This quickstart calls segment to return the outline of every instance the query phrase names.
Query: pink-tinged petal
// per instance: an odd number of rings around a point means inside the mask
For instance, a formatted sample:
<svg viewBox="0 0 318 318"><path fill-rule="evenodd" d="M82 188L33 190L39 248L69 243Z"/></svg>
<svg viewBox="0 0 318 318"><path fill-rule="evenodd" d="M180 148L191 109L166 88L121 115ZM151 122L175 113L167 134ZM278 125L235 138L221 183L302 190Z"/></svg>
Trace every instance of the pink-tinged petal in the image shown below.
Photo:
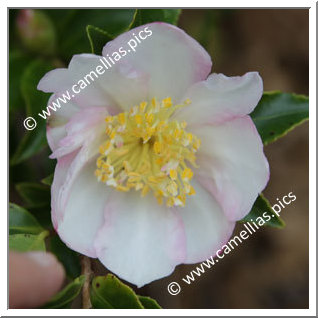
<svg viewBox="0 0 318 318"><path fill-rule="evenodd" d="M55 229L57 229L59 220L61 220L63 215L63 209L58 208L58 204L59 194L66 179L68 174L68 170L70 169L71 165L78 153L78 151L74 151L74 152L67 155L57 160L57 164L55 168L54 177L53 182L51 188L51 209L52 222Z"/></svg>
<svg viewBox="0 0 318 318"><path fill-rule="evenodd" d="M45 92L50 92L68 95L71 99L74 102L81 107L98 106L107 106L111 105L111 100L101 88L100 83L100 79L96 78L92 73L92 78L88 76L87 79L89 80L90 84L84 81L83 87L87 85L83 90L80 90L80 80L84 80L84 76L95 70L97 65L101 63L99 60L101 57L91 54L81 54L77 55L74 55L71 60L68 68L58 68L47 73L40 81L37 88ZM76 85L75 92L72 89L73 85ZM79 91L78 95L75 93Z"/></svg>
<svg viewBox="0 0 318 318"><path fill-rule="evenodd" d="M123 60L110 67L106 63L103 57L90 54L74 55L67 69L58 69L48 72L41 80L38 85L38 89L47 92L51 92L63 94L70 97L72 101L82 108L89 107L105 107L110 114L115 114L123 110L126 110L139 103L147 98L147 84L149 79L146 74L133 68L127 61ZM107 70L105 66L109 67Z"/></svg>
<svg viewBox="0 0 318 318"><path fill-rule="evenodd" d="M57 211L53 214L55 219L56 229L61 239L72 249L90 257L96 257L94 246L94 242L96 234L104 222L104 207L112 190L104 184L98 182L93 172L96 168L95 161L86 164L76 176L71 187L61 191L67 192L67 198L60 208L63 215L56 213Z"/></svg>
<svg viewBox="0 0 318 318"><path fill-rule="evenodd" d="M172 25L160 22L155 22L135 28L119 36L114 40L106 44L103 50L103 56L111 56L113 52L117 51L121 48L125 49L128 53L123 57L131 66L150 75L149 90L149 100L153 97L160 99L170 96L174 102L178 102L192 84L205 79L210 72L212 64L210 56L201 45L182 30ZM135 47L135 52L129 47L128 43L133 44L136 35L146 38Z"/></svg>
<svg viewBox="0 0 318 318"><path fill-rule="evenodd" d="M236 222L228 221L222 209L214 197L195 180L193 180L191 184L195 187L196 194L188 198L187 199L185 207L179 208L177 209L183 221L186 235L186 240L187 256L184 263L195 263L203 261L210 257L215 255L216 251L222 247L227 242L231 235Z"/></svg>
<svg viewBox="0 0 318 318"><path fill-rule="evenodd" d="M52 151L56 150L58 147L58 145L59 141L65 137L66 137L65 125L51 128L48 124L46 134L49 146Z"/></svg>
<svg viewBox="0 0 318 318"><path fill-rule="evenodd" d="M188 122L188 126L207 124L218 124L251 113L258 103L263 93L263 83L261 78L257 72L249 72L242 76L228 77L222 74L213 74L209 76L207 80L193 85L186 94L184 99L189 98L192 103L188 106L181 109L175 116Z"/></svg>
<svg viewBox="0 0 318 318"><path fill-rule="evenodd" d="M201 140L201 146L197 154L197 163L199 167L195 172L198 181L211 192L222 207L228 219L234 221L239 220L249 213L258 195L265 187L269 178L269 166L263 151L263 144L254 124L249 116L245 116L216 126L212 125L193 128L192 132L198 136Z"/></svg>
<svg viewBox="0 0 318 318"><path fill-rule="evenodd" d="M97 107L89 107L81 110L74 115L68 123L64 127L66 134L66 136L60 140L58 144L50 158L56 158L61 157L72 152L92 140L100 140L101 144L105 128L105 123L104 119L108 114L105 108ZM99 145L96 145L97 149L98 149Z"/></svg>
<svg viewBox="0 0 318 318"><path fill-rule="evenodd" d="M166 276L172 273L176 265L183 263L185 256L185 240L183 224L179 214L174 211L163 206L159 206L156 200L150 195L144 198L140 198L140 194L133 191L126 193L117 192L113 193L105 208L104 215L104 225L99 231L95 243L97 256L103 264L121 278L140 287L152 281Z"/></svg>
<svg viewBox="0 0 318 318"><path fill-rule="evenodd" d="M56 111L49 107L47 109L43 109L47 114L39 113L46 116L48 120L47 123L47 134L48 144L53 152L58 146L59 141L66 136L65 124L69 121L71 117L77 113L79 109L72 101L68 101L66 104L62 104L60 108L56 108L55 107ZM53 105L53 104L59 96L58 94L52 94L48 101L48 105ZM45 115L48 114L50 115Z"/></svg>

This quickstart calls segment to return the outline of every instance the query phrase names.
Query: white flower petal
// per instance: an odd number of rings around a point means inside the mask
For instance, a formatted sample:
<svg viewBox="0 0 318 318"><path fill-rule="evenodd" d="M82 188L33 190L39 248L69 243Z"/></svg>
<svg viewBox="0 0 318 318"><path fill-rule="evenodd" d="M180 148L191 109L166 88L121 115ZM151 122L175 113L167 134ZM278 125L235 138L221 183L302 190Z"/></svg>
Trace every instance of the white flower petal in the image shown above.
<svg viewBox="0 0 318 318"><path fill-rule="evenodd" d="M96 257L94 246L94 240L98 230L103 225L104 219L104 208L109 195L112 189L101 183L98 183L96 177L94 176L95 162L93 162L84 166L74 179L71 187L64 189L67 197L62 207L63 211L63 217L57 216L56 221L57 225L56 229L60 237L68 246L74 250L91 257Z"/></svg>
<svg viewBox="0 0 318 318"><path fill-rule="evenodd" d="M236 222L228 221L222 209L213 196L196 181L192 179L192 184L195 188L196 194L188 198L187 199L185 207L177 209L182 219L184 224L186 235L186 240L187 256L184 263L195 263L203 261L210 257L215 255L216 251L222 247L227 242L231 235Z"/></svg>
<svg viewBox="0 0 318 318"><path fill-rule="evenodd" d="M181 219L176 212L163 206L159 206L156 200L150 194L145 198L140 198L140 193L130 191L127 193L116 192L112 195L105 208L104 225L99 231L95 244L97 255L103 264L121 278L140 287L152 281L168 275L173 271L176 265L184 261L185 253L185 241L183 224Z"/></svg>
<svg viewBox="0 0 318 318"><path fill-rule="evenodd" d="M53 158L57 158L63 156L72 152L86 144L92 142L95 146L97 150L102 141L105 134L105 123L104 119L108 114L105 108L97 107L89 107L81 110L72 116L71 120L64 126L66 136L60 139L53 153L50 157ZM95 143L97 139L100 144Z"/></svg>
<svg viewBox="0 0 318 318"><path fill-rule="evenodd" d="M133 67L144 72L150 76L148 100L154 97L161 99L170 96L174 102L178 102L185 93L189 86L194 83L205 79L210 72L212 64L210 56L201 45L182 30L172 25L160 22L156 22L138 27L122 34L114 40L107 43L103 50L103 56L111 55L114 51L118 51L120 47L130 51L123 59ZM144 37L148 36L137 45L134 52L128 45L129 41L134 40L134 35L140 36Z"/></svg>
<svg viewBox="0 0 318 318"><path fill-rule="evenodd" d="M37 88L45 92L64 93L68 90L73 101L80 107L106 107L110 114L115 114L145 100L147 96L147 85L148 77L143 73L135 69L126 61L121 61L110 68L106 69L102 62L102 57L91 54L82 54L78 55L74 55L69 65L68 69L57 69L49 72L41 79ZM103 73L99 74L95 68L102 67ZM75 90L75 94L73 91L73 85L76 85ZM80 90L81 84L83 88Z"/></svg>
<svg viewBox="0 0 318 318"><path fill-rule="evenodd" d="M61 107L56 109L56 111L50 108L48 109L44 108L43 111L50 114L49 116L41 112L40 114L44 115L48 118L47 125L47 137L50 148L54 151L58 146L59 141L66 136L65 124L69 121L72 116L76 114L79 110L78 106L72 101L69 101L65 104L61 103ZM52 105L60 95L56 94L52 94L48 101L48 105Z"/></svg>
<svg viewBox="0 0 318 318"><path fill-rule="evenodd" d="M209 76L207 80L198 83L192 86L186 94L184 100L188 98L193 102L186 107L182 108L174 117L184 120L188 123L188 127L195 125L210 124L220 124L226 121L251 113L258 103L263 93L263 85L262 80L257 72L250 72L242 76L228 77L222 74L213 74Z"/></svg>
<svg viewBox="0 0 318 318"><path fill-rule="evenodd" d="M263 144L254 124L249 116L236 119L217 126L212 125L193 128L192 132L198 136L201 140L201 145L197 155L197 163L200 167L194 171L198 181L208 189L215 197L223 209L229 220L235 221L239 220L249 213L258 195L265 187L269 178L269 168L268 163L263 151Z"/></svg>

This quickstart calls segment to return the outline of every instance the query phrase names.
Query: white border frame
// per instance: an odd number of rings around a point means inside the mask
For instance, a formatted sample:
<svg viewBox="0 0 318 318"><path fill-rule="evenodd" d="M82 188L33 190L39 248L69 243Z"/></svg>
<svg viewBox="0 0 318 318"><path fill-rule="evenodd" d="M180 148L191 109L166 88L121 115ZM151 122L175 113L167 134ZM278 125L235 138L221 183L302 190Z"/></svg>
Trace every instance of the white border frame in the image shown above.
<svg viewBox="0 0 318 318"><path fill-rule="evenodd" d="M310 121L309 126L310 141L309 162L309 180L310 190L309 215L310 219L309 228L309 309L169 309L159 310L109 309L105 310L87 309L62 309L58 310L48 309L7 309L7 283L7 262L2 260L1 267L0 312L1 316L61 316L118 316L122 315L139 316L164 316L168 315L179 316L205 316L209 315L220 316L316 316L316 133L316 17L316 1L296 1L292 0L286 1L279 0L257 1L238 1L216 0L209 2L202 0L197 0L193 3L177 0L164 0L156 2L157 7L188 8L193 8L192 3L198 8L213 4L213 8L224 8L228 7L243 8L251 7L256 8L309 8L309 59L310 63L309 72ZM21 7L51 7L43 4L43 0L32 0L27 2L17 1L5 1L5 5L1 7L2 40L7 39L8 35L8 8ZM8 192L8 185L3 177L1 187L1 196L3 200L1 229L1 255L7 254L7 220L6 213L8 197L4 198ZM116 7L136 8L153 6L154 2L140 1L133 2L123 1L116 1ZM1 117L2 125L0 126L2 139L6 135L8 141L8 123L4 121L8 116L6 106L8 100L4 100L1 109ZM54 0L55 7L65 8L78 7L79 1L61 0ZM2 70L8 70L8 46L7 50L1 49L1 58ZM2 170L2 176L6 175L8 180L8 158L2 155L0 159ZM7 85L1 86L1 96L8 96L8 75L2 72L3 84L7 75ZM91 0L83 5L88 4L92 7L105 7L105 1Z"/></svg>

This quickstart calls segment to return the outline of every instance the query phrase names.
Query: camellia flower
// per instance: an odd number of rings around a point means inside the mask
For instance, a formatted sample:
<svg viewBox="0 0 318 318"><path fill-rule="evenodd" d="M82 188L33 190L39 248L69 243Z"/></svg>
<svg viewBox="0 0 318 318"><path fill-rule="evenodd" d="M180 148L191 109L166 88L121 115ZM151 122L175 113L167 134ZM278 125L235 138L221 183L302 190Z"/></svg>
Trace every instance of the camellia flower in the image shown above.
<svg viewBox="0 0 318 318"><path fill-rule="evenodd" d="M227 242L231 235L236 221L241 219L250 211L255 200L268 182L269 170L261 139L249 115L262 96L262 81L257 72L251 72L239 77L227 77L221 74L210 74L212 63L208 54L197 42L177 27L163 23L152 23L147 25L153 34L139 44L135 52L130 52L50 117L47 128L47 139L57 161L52 188L52 218L54 227L63 241L72 249L93 258L97 258L110 270L127 281L140 286L170 274L178 264L200 262L211 256ZM100 64L101 57L91 54L81 54L73 57L67 69L56 69L45 75L37 87L41 90L53 93L50 103ZM141 26L123 34L104 46L103 57L110 56L146 27Z"/></svg>

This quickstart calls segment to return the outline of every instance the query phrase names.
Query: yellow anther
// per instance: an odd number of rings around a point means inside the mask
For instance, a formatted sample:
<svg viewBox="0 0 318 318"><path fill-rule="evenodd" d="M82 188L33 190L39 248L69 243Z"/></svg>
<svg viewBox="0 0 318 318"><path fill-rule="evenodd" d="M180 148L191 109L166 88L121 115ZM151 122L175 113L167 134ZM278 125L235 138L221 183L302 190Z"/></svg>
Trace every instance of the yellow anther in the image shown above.
<svg viewBox="0 0 318 318"><path fill-rule="evenodd" d="M172 169L171 169L169 173L170 174L170 178L173 180L176 180L177 179L177 175L178 175L176 170Z"/></svg>
<svg viewBox="0 0 318 318"><path fill-rule="evenodd" d="M162 150L162 144L158 141L156 141L153 146L154 150L154 151L156 154L160 154Z"/></svg>
<svg viewBox="0 0 318 318"><path fill-rule="evenodd" d="M106 127L106 134L109 136L110 135L112 131L112 127L111 126L107 126L109 127Z"/></svg>
<svg viewBox="0 0 318 318"><path fill-rule="evenodd" d="M139 106L140 112L144 112L147 106L147 102L143 102L141 103L140 104L140 108Z"/></svg>
<svg viewBox="0 0 318 318"><path fill-rule="evenodd" d="M119 185L117 185L116 189L123 192L128 192L130 189L127 187Z"/></svg>
<svg viewBox="0 0 318 318"><path fill-rule="evenodd" d="M183 172L182 173L182 179L185 180L191 180L192 176L193 178L193 173L191 169L189 168L185 168Z"/></svg>
<svg viewBox="0 0 318 318"><path fill-rule="evenodd" d="M143 187L141 194L142 197L146 196L150 189L151 188L147 185Z"/></svg>
<svg viewBox="0 0 318 318"><path fill-rule="evenodd" d="M141 196L145 196L151 190L160 205L165 202L168 206L184 206L186 201L186 195L192 195L196 192L190 184L193 174L188 164L197 167L195 163L195 154L200 145L200 140L195 136L185 130L187 122L178 122L171 117L175 110L186 105L188 101L174 106L170 96L160 101L152 98L149 102L145 101L127 111L114 116L105 117L106 125L105 142L99 147L100 155L97 159L95 174L98 180L120 191L126 192L132 190L141 191Z"/></svg>
<svg viewBox="0 0 318 318"><path fill-rule="evenodd" d="M143 119L142 115L138 114L137 114L134 116L135 120L135 121L137 125L141 125L143 120Z"/></svg>
<svg viewBox="0 0 318 318"><path fill-rule="evenodd" d="M146 113L145 116L146 121L148 124L152 124L153 120L154 120L154 116L153 113Z"/></svg>
<svg viewBox="0 0 318 318"><path fill-rule="evenodd" d="M178 193L178 187L176 183L177 182L172 181L168 184L167 189L167 190L172 196L176 196Z"/></svg>
<svg viewBox="0 0 318 318"><path fill-rule="evenodd" d="M104 174L104 175L101 176L101 180L102 182L106 182L108 180L108 176Z"/></svg>
<svg viewBox="0 0 318 318"><path fill-rule="evenodd" d="M172 104L171 97L169 97L162 100L163 107L164 106L166 108L168 108L172 106Z"/></svg>
<svg viewBox="0 0 318 318"><path fill-rule="evenodd" d="M118 116L118 120L121 125L124 125L126 121L126 118L125 113L120 113Z"/></svg>
<svg viewBox="0 0 318 318"><path fill-rule="evenodd" d="M104 161L99 158L98 158L96 163L98 168L102 168L101 167Z"/></svg>
<svg viewBox="0 0 318 318"><path fill-rule="evenodd" d="M174 138L178 139L182 136L183 132L184 131L177 128L174 130Z"/></svg>
<svg viewBox="0 0 318 318"><path fill-rule="evenodd" d="M197 194L196 193L195 189L191 186L190 185L190 190L188 194L191 195Z"/></svg>
<svg viewBox="0 0 318 318"><path fill-rule="evenodd" d="M116 135L116 131L113 130L110 135L111 136L109 136L112 141L114 139Z"/></svg>
<svg viewBox="0 0 318 318"><path fill-rule="evenodd" d="M157 158L155 162L158 166L162 166L163 162L164 162L164 158L160 157L158 158Z"/></svg>

